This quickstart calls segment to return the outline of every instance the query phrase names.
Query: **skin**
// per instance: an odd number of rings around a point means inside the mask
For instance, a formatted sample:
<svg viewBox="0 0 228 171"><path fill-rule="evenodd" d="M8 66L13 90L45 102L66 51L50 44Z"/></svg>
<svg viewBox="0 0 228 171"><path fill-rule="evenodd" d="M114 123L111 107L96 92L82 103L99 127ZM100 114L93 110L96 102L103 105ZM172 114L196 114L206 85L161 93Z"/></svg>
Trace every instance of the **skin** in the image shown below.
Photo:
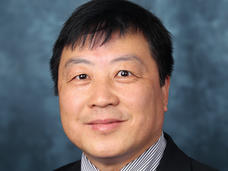
<svg viewBox="0 0 228 171"><path fill-rule="evenodd" d="M169 80L168 76L163 87L160 86L158 69L156 63L152 57L150 52L149 45L141 33L129 33L121 37L117 34L113 34L111 40L101 46L90 47L88 43L83 48L77 47L73 50L69 47L65 47L62 53L59 69L59 77L58 85L61 119L64 130L69 139L84 152L87 157L95 166L101 170L110 171L119 170L131 161L135 159L158 140L162 133L162 127L164 118L164 114L167 110L169 86ZM94 124L95 119L104 122L104 124ZM113 119L115 123L107 123L107 119Z"/></svg>

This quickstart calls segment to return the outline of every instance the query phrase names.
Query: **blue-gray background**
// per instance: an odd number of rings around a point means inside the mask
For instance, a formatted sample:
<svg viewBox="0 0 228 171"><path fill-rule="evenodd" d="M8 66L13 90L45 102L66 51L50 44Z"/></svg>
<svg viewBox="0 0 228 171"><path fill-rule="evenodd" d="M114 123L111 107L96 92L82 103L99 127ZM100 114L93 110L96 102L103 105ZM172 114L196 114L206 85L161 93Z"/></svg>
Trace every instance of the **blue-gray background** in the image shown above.
<svg viewBox="0 0 228 171"><path fill-rule="evenodd" d="M0 171L32 171L49 170L78 159L81 152L69 142L61 127L58 108L58 98L53 95L51 78L49 72L49 62L52 46L64 22L75 8L86 1L82 0L57 0L53 1L39 0L0 0ZM169 110L166 114L165 129L185 152L191 156L223 171L228 170L227 162L228 158L228 117L227 113L228 105L227 101L228 97L228 73L228 21L228 0L193 0L189 1L177 0L144 0L138 1L134 1L155 13L163 22L173 35L174 45L175 69L171 82L171 89L169 103Z"/></svg>

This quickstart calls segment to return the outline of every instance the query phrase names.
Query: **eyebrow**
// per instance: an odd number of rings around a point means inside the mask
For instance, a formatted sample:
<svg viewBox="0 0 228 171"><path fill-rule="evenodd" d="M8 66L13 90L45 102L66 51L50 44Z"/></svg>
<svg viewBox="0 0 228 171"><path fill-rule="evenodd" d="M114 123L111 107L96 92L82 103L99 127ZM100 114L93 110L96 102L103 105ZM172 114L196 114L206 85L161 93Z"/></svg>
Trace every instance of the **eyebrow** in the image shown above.
<svg viewBox="0 0 228 171"><path fill-rule="evenodd" d="M110 62L113 63L121 61L135 61L139 62L139 63L144 65L144 63L140 58L135 55L124 55L126 56L122 56L115 59Z"/></svg>
<svg viewBox="0 0 228 171"><path fill-rule="evenodd" d="M112 60L110 63L114 63L122 61L135 61L139 62L139 63L144 65L144 63L140 58L135 55L124 55ZM78 57L74 58L72 58L67 61L65 65L65 67L66 69L69 65L74 64L82 64L80 63L85 64L94 65L94 63L92 63L92 62L82 58Z"/></svg>
<svg viewBox="0 0 228 171"><path fill-rule="evenodd" d="M83 63L84 64L95 65L93 63L85 59L79 58L72 58L68 60L65 64L65 68L67 68L69 65L74 64L78 64Z"/></svg>

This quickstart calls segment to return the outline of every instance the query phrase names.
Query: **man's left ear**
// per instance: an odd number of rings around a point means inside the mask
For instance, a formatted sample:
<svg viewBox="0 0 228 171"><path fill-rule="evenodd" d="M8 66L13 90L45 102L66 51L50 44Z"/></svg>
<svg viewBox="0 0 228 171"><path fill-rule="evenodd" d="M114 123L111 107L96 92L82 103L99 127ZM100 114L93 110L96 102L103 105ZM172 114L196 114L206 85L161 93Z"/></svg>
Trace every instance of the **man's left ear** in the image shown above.
<svg viewBox="0 0 228 171"><path fill-rule="evenodd" d="M167 112L168 110L168 97L169 93L170 81L170 77L169 76L165 79L165 83L162 87L163 102L163 106L164 112Z"/></svg>

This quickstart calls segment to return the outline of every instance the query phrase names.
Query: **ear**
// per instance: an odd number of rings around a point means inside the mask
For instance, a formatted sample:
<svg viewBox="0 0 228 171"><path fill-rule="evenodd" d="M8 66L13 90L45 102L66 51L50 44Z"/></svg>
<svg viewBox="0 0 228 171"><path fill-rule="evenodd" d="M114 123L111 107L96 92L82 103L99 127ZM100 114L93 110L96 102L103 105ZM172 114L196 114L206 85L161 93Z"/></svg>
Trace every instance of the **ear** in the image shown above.
<svg viewBox="0 0 228 171"><path fill-rule="evenodd" d="M162 87L162 91L163 101L163 106L164 112L167 112L168 110L168 106L167 108L168 104L168 97L169 93L170 81L170 77L168 77L165 79L165 83Z"/></svg>

